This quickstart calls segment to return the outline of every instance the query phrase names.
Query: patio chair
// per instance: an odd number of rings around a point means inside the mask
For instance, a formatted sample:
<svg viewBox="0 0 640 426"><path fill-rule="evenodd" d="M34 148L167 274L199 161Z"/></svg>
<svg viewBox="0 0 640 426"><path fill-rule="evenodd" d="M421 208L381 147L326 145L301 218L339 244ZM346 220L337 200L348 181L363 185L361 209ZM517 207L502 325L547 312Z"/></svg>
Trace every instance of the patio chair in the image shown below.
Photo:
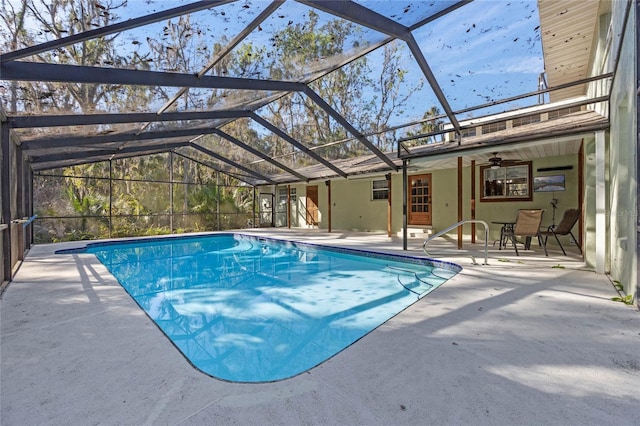
<svg viewBox="0 0 640 426"><path fill-rule="evenodd" d="M552 235L554 236L564 255L567 255L557 235L564 236L569 234L576 244L576 245L581 255L582 251L580 245L575 237L572 233L572 228L578 220L580 216L580 211L577 209L567 209L564 213L560 223L556 226L549 226L546 231L541 231L540 233L544 238L545 246L548 237Z"/></svg>
<svg viewBox="0 0 640 426"><path fill-rule="evenodd" d="M520 209L518 213L515 224L512 228L505 228L505 238L512 241L516 254L519 255L516 236L525 237L526 239L524 244L526 249L530 249L530 242L532 237L537 237L539 245L541 245L544 249L545 255L548 256L546 247L546 243L541 237L541 233L540 228L544 211L541 209Z"/></svg>

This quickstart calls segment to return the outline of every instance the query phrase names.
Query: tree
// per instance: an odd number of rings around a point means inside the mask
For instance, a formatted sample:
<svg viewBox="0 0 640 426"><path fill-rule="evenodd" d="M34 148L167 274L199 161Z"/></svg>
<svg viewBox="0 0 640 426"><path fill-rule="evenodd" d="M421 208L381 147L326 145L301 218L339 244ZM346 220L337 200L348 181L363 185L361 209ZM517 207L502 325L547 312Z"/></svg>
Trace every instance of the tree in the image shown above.
<svg viewBox="0 0 640 426"><path fill-rule="evenodd" d="M423 83L419 82L403 91L399 89L406 84L406 71L401 67L403 46L399 44L387 44L382 49L382 65L375 74L367 55L349 63L312 82L310 86L349 122L363 133L378 133L373 142L384 152L393 149L394 137L383 133L393 116L401 113L413 94L421 88ZM274 54L266 55L272 58L268 64L271 77L277 79L300 79L304 73L310 73L329 61L342 57L348 51L361 48L358 35L360 30L355 24L339 20L331 20L321 25L318 14L310 10L306 21L288 25L273 37ZM358 141L352 140L346 130L310 99L300 93L294 93L270 103L267 108L272 122L298 140L311 147L325 146L318 153L329 159L342 158L364 154L370 152ZM273 136L270 140L276 155L291 152L291 146ZM345 143L332 143L343 139Z"/></svg>
<svg viewBox="0 0 640 426"><path fill-rule="evenodd" d="M32 45L45 40L58 39L89 30L96 26L107 26L116 18L116 11L123 3L115 4L109 1L105 6L93 0L22 0L19 9L14 10L9 1L3 1L3 10L12 11L4 16L3 24L9 31L2 38L2 44L13 50L18 47ZM12 96L11 104L14 112L21 110L39 113L45 110L88 112L101 105L105 110L118 96L118 87L83 84L72 84L64 86L50 82L22 82ZM115 36L94 39L38 54L29 60L41 62L80 65L98 65L111 64L121 67L126 61L113 46Z"/></svg>
<svg viewBox="0 0 640 426"><path fill-rule="evenodd" d="M96 163L80 168L68 168L68 177L64 179L66 185L64 189L66 195L74 211L81 216L80 226L80 230L72 229L73 234L79 231L82 236L87 235L100 236L104 232L94 226L89 226L88 218L103 216L109 212L109 192L108 181L104 180L100 175L105 172L102 164ZM108 225L107 221L104 217L97 219L97 223ZM79 171L89 178L82 178L75 174ZM98 177L98 179L90 177Z"/></svg>
<svg viewBox="0 0 640 426"><path fill-rule="evenodd" d="M356 32L355 24L334 20L320 25L318 13L310 11L306 21L288 25L273 38L274 52L268 65L272 78L297 81L307 72L310 64L319 64L345 51L347 38ZM268 107L272 122L287 132L296 139L310 146L319 146L348 136L345 129L330 118L328 114L305 95L294 93L272 102ZM342 67L315 81L311 86L322 98L328 102L349 121L355 121L356 116L354 108L362 87L362 77L367 67L366 58ZM346 154L344 145L334 145L323 152L326 157L333 158ZM280 152L286 152L290 149L284 145L284 141L279 141Z"/></svg>
<svg viewBox="0 0 640 426"><path fill-rule="evenodd" d="M305 82L348 121L363 133L383 132L372 140L382 150L388 150L394 138L384 132L394 114L399 114L417 88L401 91L400 86L407 82L402 67L402 45L389 44L380 49L381 64L372 64L366 56L331 70L355 52L365 48L360 26L344 20L324 18L310 8L308 13L298 22L285 24L263 44L259 36L249 38L226 55L227 36L217 37L215 43L208 42L206 25L187 14L163 23L161 34L142 37L139 33L115 34L85 41L40 54L28 60L52 63L121 68L158 69L170 72L199 73L215 58L211 72L220 75ZM8 94L14 112L77 112L139 110L177 109L251 107L247 100L260 102L254 91L246 97L237 91L217 90L188 90L173 92L158 88L87 84L62 85L46 82L27 82L12 87ZM0 39L3 49L10 50L68 36L116 22L119 9L126 4L126 0L0 0L3 6L2 23L9 30L0 32ZM272 101L261 113L266 119L329 160L368 153L367 149L309 97L300 93L291 93ZM150 184L142 180L167 180L167 156L152 156L112 162L110 171L124 181L111 184L115 188L110 207L113 214L160 212L178 208L169 204L166 184ZM183 213L210 209L212 200L227 200L232 196L238 211L248 210L252 200L251 192L240 187L237 180L227 175L225 184L210 187L214 172L185 159L173 165L174 178L181 180L180 189L173 192L181 197ZM293 155L296 150L289 143L275 135L260 129L250 119L237 119L226 124L222 130L293 168L313 163L306 155ZM276 171L267 163L249 163L244 150L216 136L204 136L197 143L209 144L214 150L266 174ZM80 190L81 181L66 181L65 193L80 215L104 211L104 202ZM77 166L66 171L74 176L107 169L109 163L89 166ZM101 125L90 130L109 132L123 130L124 126ZM192 185L195 180L202 180L207 187ZM165 175L153 174L149 170L161 170ZM174 123L173 126L186 126L194 123Z"/></svg>
<svg viewBox="0 0 640 426"><path fill-rule="evenodd" d="M7 0L2 0L2 13L0 13L0 17L2 21L4 31L0 32L5 34L4 37L0 37L2 51L13 51L18 49L22 43L28 43L29 36L25 28L25 16L27 12L27 0L23 0L14 5L14 3ZM10 112L16 112L18 109L18 83L13 80L10 84L9 98L8 101Z"/></svg>
<svg viewBox="0 0 640 426"><path fill-rule="evenodd" d="M383 58L381 70L377 79L372 81L372 85L376 94L371 101L370 110L374 113L370 123L369 132L375 134L374 139L378 148L384 152L393 150L396 137L395 132L390 134L386 131L392 116L402 114L412 95L421 89L424 83L422 79L404 92L399 89L408 83L406 79L407 71L402 69L401 64L402 45L395 43L385 45L383 49Z"/></svg>

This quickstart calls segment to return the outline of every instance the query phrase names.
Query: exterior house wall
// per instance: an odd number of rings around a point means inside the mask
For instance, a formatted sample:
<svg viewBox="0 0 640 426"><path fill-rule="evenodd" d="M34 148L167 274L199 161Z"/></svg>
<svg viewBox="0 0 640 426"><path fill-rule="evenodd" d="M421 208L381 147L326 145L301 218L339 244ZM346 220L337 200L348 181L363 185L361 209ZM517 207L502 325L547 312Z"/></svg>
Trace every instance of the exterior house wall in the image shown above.
<svg viewBox="0 0 640 426"><path fill-rule="evenodd" d="M544 158L532 162L532 177L565 174L566 191L550 193L533 193L533 201L509 202L480 202L480 168L476 165L476 218L488 222L490 229L490 242L499 239L500 225L491 224L492 220L514 220L520 208L542 208L546 210L543 222L544 226L551 225L553 216L550 202L555 197L558 201L555 222L559 222L565 209L572 208L579 208L578 169L578 155L567 155ZM332 230L371 231L387 231L387 200L372 200L372 180L386 179L383 175L351 179L336 179L331 182L332 208ZM430 173L432 178L432 229L434 233L451 226L458 221L458 193L457 168L440 170L428 170L428 164L422 168L412 169L408 175ZM402 173L394 173L392 177L392 232L395 236L401 233L403 221L402 212ZM471 167L463 167L462 186L463 219L471 219L471 188L470 183ZM292 217L292 227L305 227L306 186L297 186L297 206L292 206L292 214L297 210L299 215ZM328 229L328 211L327 188L324 182L314 182L307 185L317 185L319 190L318 204L320 211L319 229ZM572 166L571 170L536 172L538 167ZM463 229L464 238L470 238L471 224L464 224ZM476 230L478 240L484 238L484 227L477 225ZM560 237L562 243L571 251L569 237ZM452 238L458 234L455 229L448 233ZM573 232L578 237L578 224ZM549 240L549 244L555 244L555 240Z"/></svg>
<svg viewBox="0 0 640 426"><path fill-rule="evenodd" d="M323 182L314 182L307 185L302 184L300 185L292 185L292 188L296 187L296 199L291 208L291 221L292 227L309 228L313 228L313 226L306 224L306 201L307 203L306 190L307 186L318 185L318 206L320 210L318 215L319 221L319 228L322 228L323 211L323 198L321 192L322 188L325 186Z"/></svg>
<svg viewBox="0 0 640 426"><path fill-rule="evenodd" d="M596 189L595 169L596 165L595 156L595 138L589 138L584 141L584 184L585 188L584 197L584 213L585 221L584 225L585 239L583 247L584 256L587 267L591 268L595 268L596 260L595 256L596 250L595 244L596 240L595 236L596 198Z"/></svg>
<svg viewBox="0 0 640 426"><path fill-rule="evenodd" d="M500 225L492 224L491 221L504 221L515 220L519 209L536 209L540 208L545 210L542 223L543 227L553 224L553 210L551 203L554 198L558 200L555 221L556 225L561 219L564 210L571 208L579 208L579 182L578 155L566 155L539 159L532 162L532 177L557 175L564 174L566 190L559 192L533 192L533 201L480 202L481 180L479 167L476 171L476 180L477 184L476 191L476 218L489 222L490 230L490 243L499 239L500 233ZM571 166L570 170L537 172L537 168L556 167ZM570 237L559 237L563 245L570 250ZM477 227L477 238L484 238L482 227ZM578 238L578 224L574 228L574 234ZM556 244L555 239L550 239L548 244Z"/></svg>
<svg viewBox="0 0 640 426"><path fill-rule="evenodd" d="M304 218L301 219L301 216L304 212L304 206L302 203L301 197L305 188L303 185L291 185L291 189L294 190L295 188L295 198L296 199L292 200L290 214L291 227L300 227L304 222Z"/></svg>
<svg viewBox="0 0 640 426"><path fill-rule="evenodd" d="M610 271L613 280L620 281L626 294L637 294L637 258L636 254L637 236L636 228L637 224L637 146L636 142L637 132L635 94L628 89L635 86L636 79L635 46L636 35L635 20L635 11L632 7L623 40L620 58L612 88L610 105L611 111L611 121L609 151L609 163L608 226L609 232L608 236ZM616 35L622 32L626 2L613 2L613 15L612 26Z"/></svg>
<svg viewBox="0 0 640 426"><path fill-rule="evenodd" d="M596 265L596 180L596 150L595 137L587 138L584 143L584 181L585 189L584 210L585 222L584 226L585 242L583 249L585 254L585 261L587 266L595 269ZM619 39L619 34L615 37L609 37L612 33L611 23L614 15L618 16L621 11L612 1L613 9L609 9L609 4L601 3L601 9L596 30L597 35L593 49L593 56L591 64L590 75L594 77L614 70L614 60L613 53L617 49L616 44ZM603 96L609 93L610 82L606 79L589 84L587 91L589 97ZM606 116L610 115L609 103L605 102L587 107L595 109L599 113ZM605 264L608 272L610 249L608 245L604 248ZM609 135L607 132L605 140L607 153L609 150ZM605 219L605 227L608 231L610 224L608 214ZM608 184L606 184L604 197L608 200L609 196ZM609 170L609 164L605 157L606 166Z"/></svg>
<svg viewBox="0 0 640 426"><path fill-rule="evenodd" d="M337 229L359 231L385 231L387 228L387 200L372 200L372 180L385 180L384 174L376 177L360 178L336 180L332 181L332 228Z"/></svg>
<svg viewBox="0 0 640 426"><path fill-rule="evenodd" d="M318 188L318 224L317 228L325 230L329 229L328 228L328 205L327 201L328 189L324 181L313 182ZM332 228L335 229L335 224L334 226L332 222ZM306 200L306 192L305 194L305 202ZM310 228L314 226L309 225ZM333 193L333 187L332 190Z"/></svg>
<svg viewBox="0 0 640 426"><path fill-rule="evenodd" d="M432 226L434 234L451 226L458 222L458 171L455 167L454 169L437 170L430 172L432 175ZM462 194L463 202L463 219L470 219L470 189L469 185L470 179L470 168L466 167L463 170ZM463 234L468 235L471 229L470 224L463 225ZM457 238L457 229L453 229L447 234Z"/></svg>
<svg viewBox="0 0 640 426"><path fill-rule="evenodd" d="M392 235L401 235L403 226L403 216L402 212L403 198L403 175L401 171L399 173L393 174L391 179L392 183Z"/></svg>

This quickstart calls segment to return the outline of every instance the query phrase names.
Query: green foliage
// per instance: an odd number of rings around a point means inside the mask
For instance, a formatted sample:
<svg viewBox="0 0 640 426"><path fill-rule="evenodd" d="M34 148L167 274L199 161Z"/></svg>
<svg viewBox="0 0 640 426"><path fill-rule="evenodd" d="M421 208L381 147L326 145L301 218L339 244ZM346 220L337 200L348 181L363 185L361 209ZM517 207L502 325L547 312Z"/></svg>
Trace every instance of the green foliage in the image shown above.
<svg viewBox="0 0 640 426"><path fill-rule="evenodd" d="M132 236L159 235L170 233L170 190L173 186L174 214L173 229L175 233L244 228L248 219L252 218L253 191L251 187L239 187L237 181L228 176L219 176L212 170L189 161L177 161L173 163L175 184L168 183L168 156L163 155L112 162L112 174L115 178L110 184L108 162L68 168L59 172L63 177L56 175L36 176L34 182L34 197L35 209L39 216L36 226L36 242L50 242Z"/></svg>
<svg viewBox="0 0 640 426"><path fill-rule="evenodd" d="M620 294L620 296L612 297L611 300L614 301L625 303L627 305L633 305L634 301L633 294L623 295L624 287L622 283L618 280L613 280L612 282L614 286L614 287Z"/></svg>
<svg viewBox="0 0 640 426"><path fill-rule="evenodd" d="M633 305L634 301L633 300L633 295L629 294L630 295L613 297L610 299L613 301L621 302L627 305Z"/></svg>
<svg viewBox="0 0 640 426"><path fill-rule="evenodd" d="M103 216L108 209L108 200L105 195L97 192L94 184L98 182L91 179L85 179L74 177L66 178L67 185L65 189L65 193L68 198L73 209L81 218L80 230L73 230L72 233L78 232L83 235L89 235L96 232L94 228L88 229L88 217Z"/></svg>

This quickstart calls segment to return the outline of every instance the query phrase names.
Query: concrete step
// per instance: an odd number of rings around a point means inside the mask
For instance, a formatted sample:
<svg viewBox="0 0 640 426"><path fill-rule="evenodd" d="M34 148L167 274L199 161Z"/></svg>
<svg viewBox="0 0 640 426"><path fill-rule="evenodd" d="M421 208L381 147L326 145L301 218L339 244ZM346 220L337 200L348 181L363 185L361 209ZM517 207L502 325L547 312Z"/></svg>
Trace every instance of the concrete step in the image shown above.
<svg viewBox="0 0 640 426"><path fill-rule="evenodd" d="M407 227L407 238L414 238L425 239L431 236L434 232L431 226L426 226L422 227ZM402 229L397 233L397 237L402 238L403 236L403 231Z"/></svg>

